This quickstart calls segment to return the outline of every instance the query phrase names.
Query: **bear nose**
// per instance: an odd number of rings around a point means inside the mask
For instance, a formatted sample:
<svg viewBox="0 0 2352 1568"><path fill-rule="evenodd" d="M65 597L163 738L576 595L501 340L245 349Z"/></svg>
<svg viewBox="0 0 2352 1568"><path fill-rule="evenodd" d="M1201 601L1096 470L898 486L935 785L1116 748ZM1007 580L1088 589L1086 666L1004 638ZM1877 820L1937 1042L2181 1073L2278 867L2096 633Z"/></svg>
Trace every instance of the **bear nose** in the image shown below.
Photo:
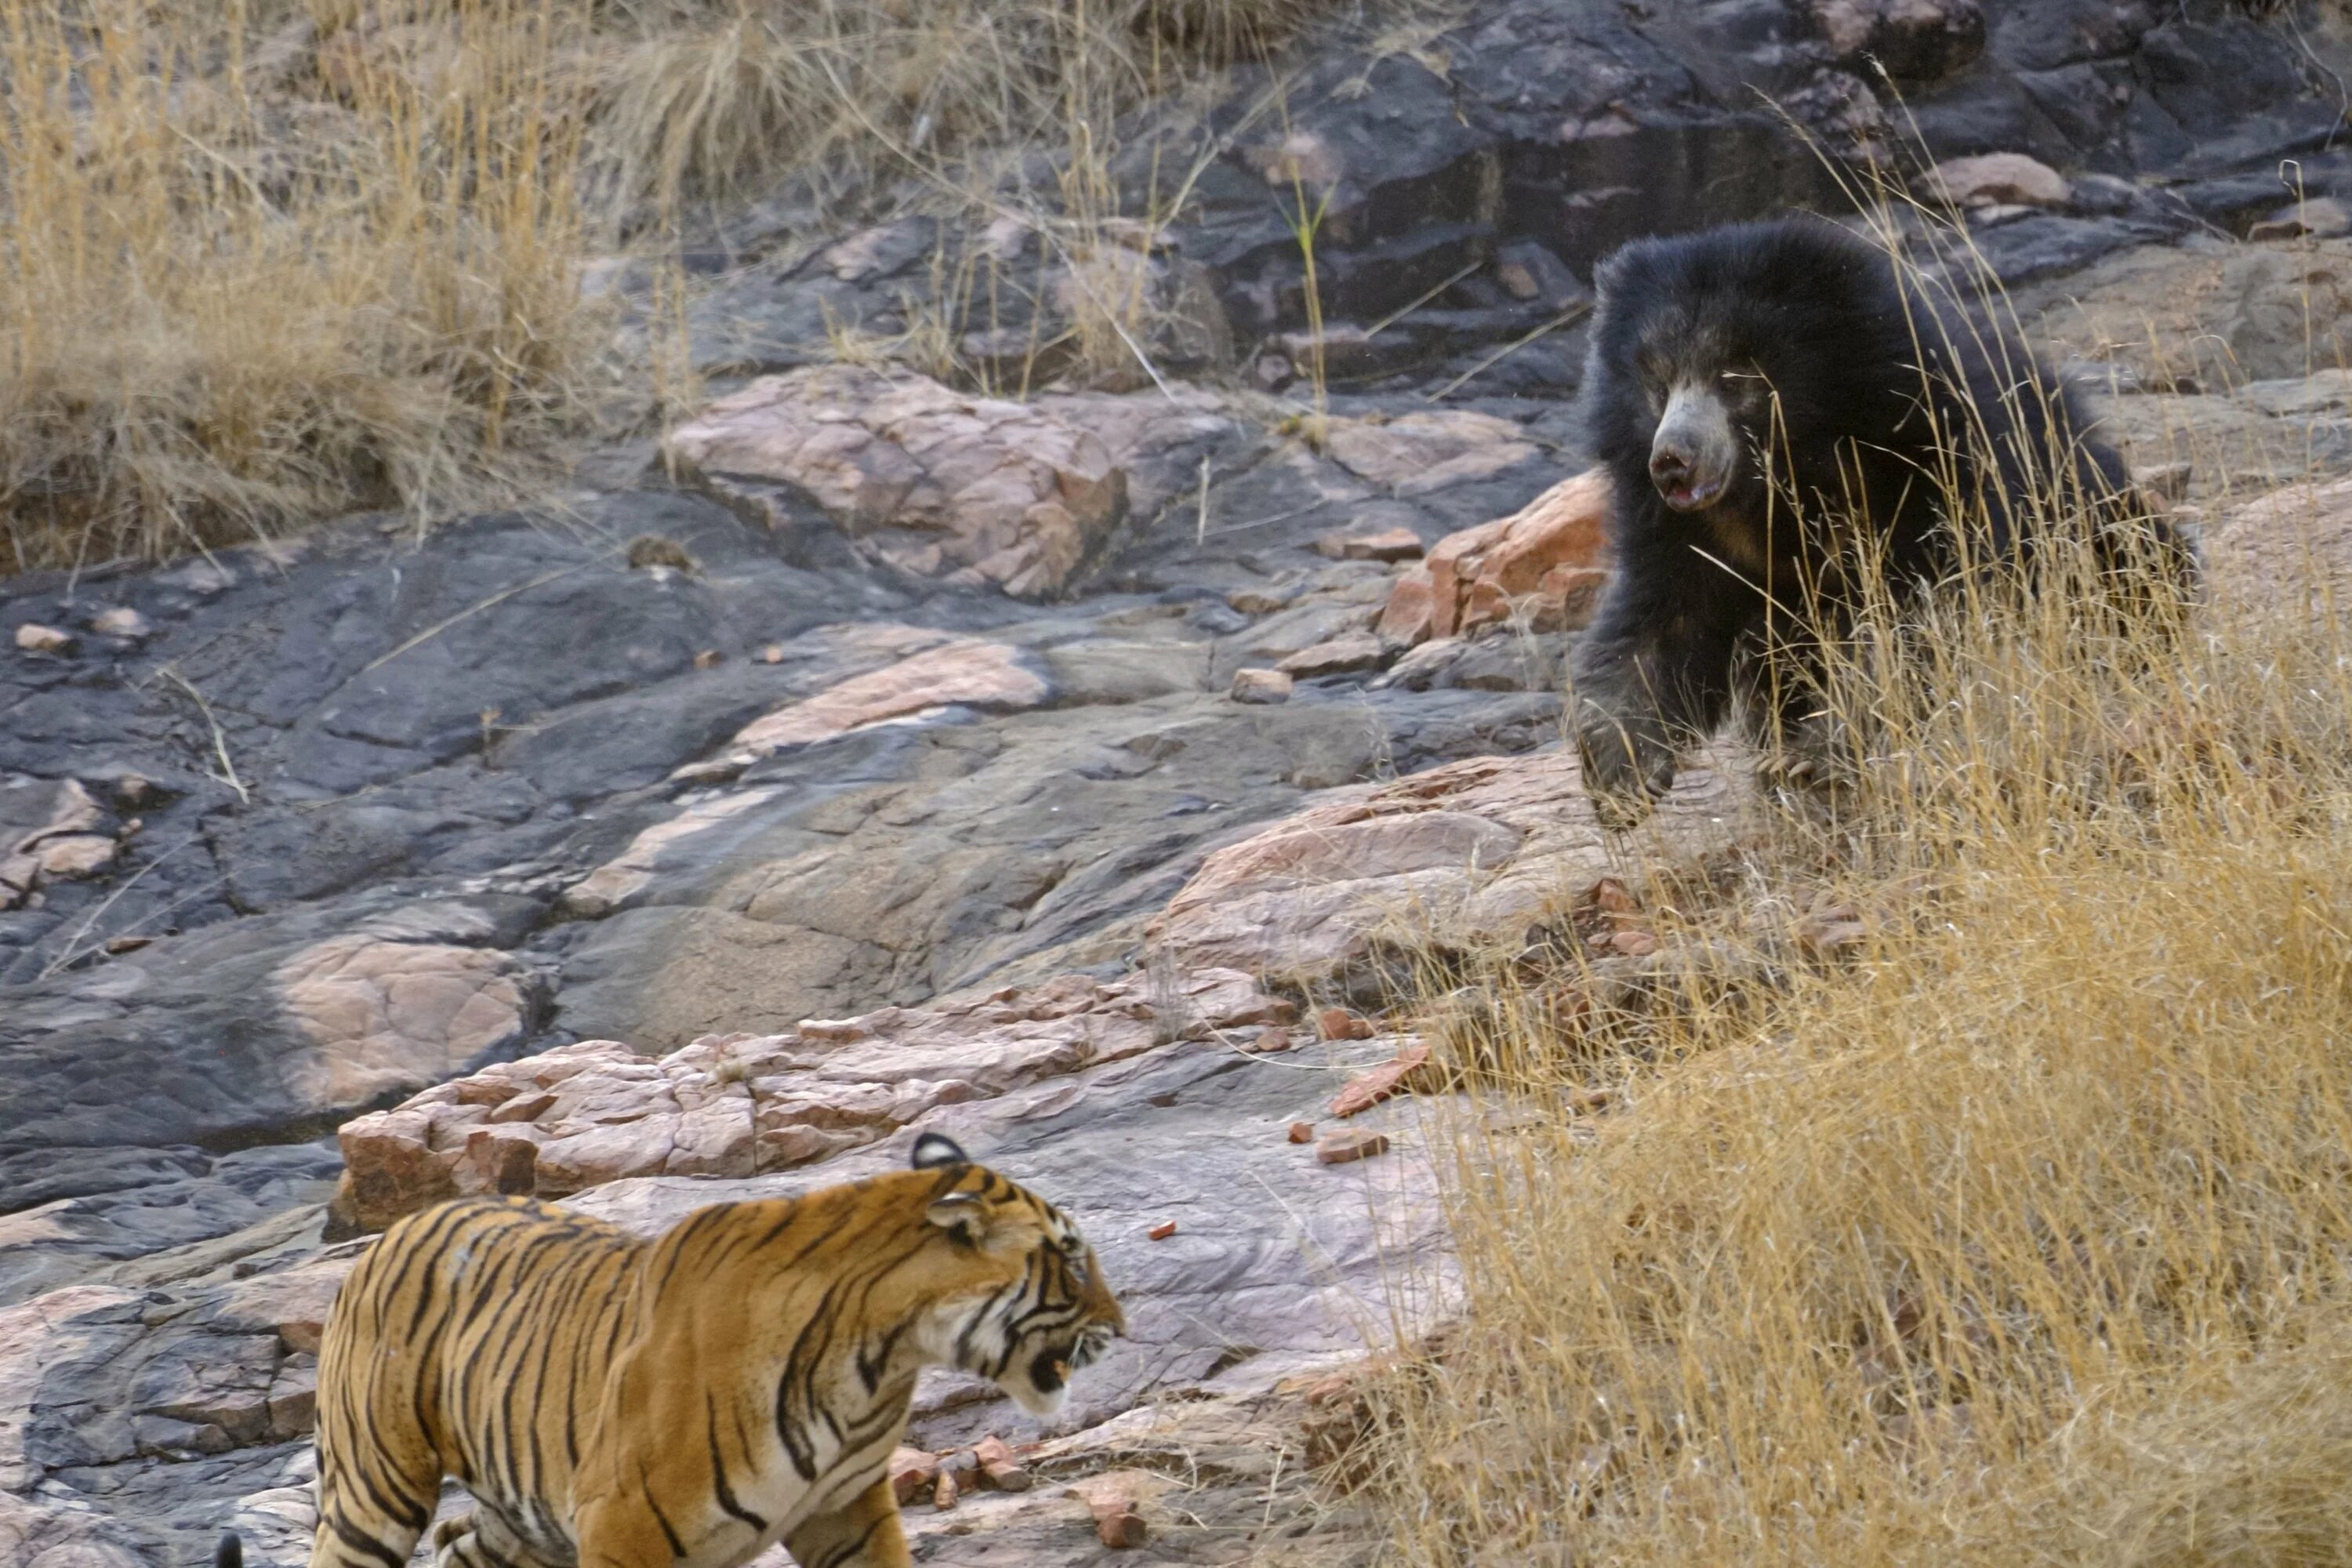
<svg viewBox="0 0 2352 1568"><path fill-rule="evenodd" d="M1648 468L1654 482L1662 488L1684 485L1690 481L1691 472L1689 462L1685 455L1673 448L1662 447L1654 450Z"/></svg>

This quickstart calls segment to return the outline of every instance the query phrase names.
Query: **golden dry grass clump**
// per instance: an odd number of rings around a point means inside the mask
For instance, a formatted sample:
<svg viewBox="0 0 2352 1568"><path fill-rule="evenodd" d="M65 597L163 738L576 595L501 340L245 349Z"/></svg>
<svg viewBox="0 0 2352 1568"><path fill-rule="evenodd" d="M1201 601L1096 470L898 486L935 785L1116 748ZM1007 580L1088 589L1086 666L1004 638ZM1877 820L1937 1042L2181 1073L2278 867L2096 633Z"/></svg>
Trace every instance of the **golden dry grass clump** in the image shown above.
<svg viewBox="0 0 2352 1568"><path fill-rule="evenodd" d="M357 506L401 507L419 519L511 492L597 405L651 407L658 388L614 400L597 383L611 335L582 292L583 260L693 201L801 169L824 192L856 192L879 170L920 171L944 200L985 172L954 173L954 161L984 147L1016 153L1082 139L1097 163L1118 111L1270 46L1333 0L0 0L0 572L175 551L266 532Z"/></svg>
<svg viewBox="0 0 2352 1568"><path fill-rule="evenodd" d="M1853 910L1898 909L1839 963L1789 962L1786 987L1731 1007L1702 989L1610 1036L1562 1034L1507 996L1484 1066L1530 1128L1464 1121L1449 1175L1469 1309L1447 1352L1384 1381L1370 1462L1402 1561L1419 1563L2317 1563L2352 1561L2352 662L2338 616L2222 598L2177 644L2087 613L2066 582L2037 599L1990 587L1933 619L1910 662L1855 660L1829 698L1857 723L1857 777L1836 821L1770 825L1748 858L1746 897L1659 889L1688 938L1753 946L1771 893L1826 879ZM1615 1087L1619 1110L1580 1117L1593 1084Z"/></svg>
<svg viewBox="0 0 2352 1568"><path fill-rule="evenodd" d="M299 16L261 15L246 4L173 9L121 0L0 0L0 570L186 549L364 504L425 510L483 496L563 416L581 350L575 132L565 129L546 7L489 0L452 9L437 80L383 68L367 56L313 48Z"/></svg>

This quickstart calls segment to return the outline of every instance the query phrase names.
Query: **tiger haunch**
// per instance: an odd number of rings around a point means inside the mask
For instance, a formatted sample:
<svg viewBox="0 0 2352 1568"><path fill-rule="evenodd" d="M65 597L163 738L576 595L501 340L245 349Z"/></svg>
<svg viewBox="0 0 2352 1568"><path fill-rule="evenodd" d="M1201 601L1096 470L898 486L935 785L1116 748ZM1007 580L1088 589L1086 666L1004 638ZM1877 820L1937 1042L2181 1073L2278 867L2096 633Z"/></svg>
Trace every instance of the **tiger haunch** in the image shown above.
<svg viewBox="0 0 2352 1568"><path fill-rule="evenodd" d="M1062 1213L932 1133L917 1142L913 1169L787 1199L698 1209L656 1241L530 1199L464 1200L396 1222L344 1283L321 1345L318 1426L320 1514L310 1568L401 1568L430 1520L445 1474L467 1486L476 1508L435 1530L439 1568L731 1568L782 1540L800 1568L900 1568L910 1562L886 1472L922 1366L950 1365L990 1378L1027 1410L1048 1415L1062 1404L1070 1373L1097 1357L1125 1322L1087 1245Z"/></svg>

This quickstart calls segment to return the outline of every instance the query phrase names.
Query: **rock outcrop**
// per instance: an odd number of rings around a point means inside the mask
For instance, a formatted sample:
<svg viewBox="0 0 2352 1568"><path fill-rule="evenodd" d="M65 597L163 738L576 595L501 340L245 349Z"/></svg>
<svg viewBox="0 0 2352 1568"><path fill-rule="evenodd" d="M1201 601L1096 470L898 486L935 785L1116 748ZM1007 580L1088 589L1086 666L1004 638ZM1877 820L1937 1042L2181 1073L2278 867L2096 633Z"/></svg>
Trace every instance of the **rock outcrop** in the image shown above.
<svg viewBox="0 0 2352 1568"><path fill-rule="evenodd" d="M1295 1017L1291 1005L1261 993L1239 973L1203 970L1158 986L1140 974L1109 985L1072 975L1027 991L1009 988L969 1003L922 1009L889 1008L850 1019L804 1022L782 1036L713 1036L656 1058L614 1041L588 1040L442 1083L393 1110L347 1121L341 1133L346 1174L331 1212L347 1232L377 1230L401 1215L448 1197L505 1193L558 1198L625 1177L671 1174L740 1177L803 1165L886 1137L939 1109L1109 1064L1181 1038L1257 1030Z"/></svg>
<svg viewBox="0 0 2352 1568"><path fill-rule="evenodd" d="M667 456L723 498L741 496L739 480L789 484L811 494L832 520L895 566L919 576L998 584L1015 595L1042 596L1062 589L1126 514L1127 478L1099 437L1029 405L961 395L934 382L846 367L823 367L762 379L718 401L667 438Z"/></svg>
<svg viewBox="0 0 2352 1568"><path fill-rule="evenodd" d="M109 816L77 779L46 780L20 775L0 774L0 910L10 909L38 893L48 882L96 876L114 861L118 847L117 835L104 831Z"/></svg>
<svg viewBox="0 0 2352 1568"><path fill-rule="evenodd" d="M1507 625L1540 632L1579 628L1589 619L1610 574L1606 525L1609 485L1606 473L1597 468L1559 483L1512 515L1449 535L1428 550L1424 564L1402 575L1375 623L1382 639L1408 646Z"/></svg>
<svg viewBox="0 0 2352 1568"><path fill-rule="evenodd" d="M1619 851L1593 816L1572 754L1557 748L1524 757L1472 759L1388 784L1343 791L1250 837L1211 854L1149 929L1149 936L1187 963L1223 965L1299 985L1346 978L1349 966L1382 942L1405 951L1516 942L1609 871ZM1651 854L1693 856L1730 842L1750 801L1744 769L1718 766L1685 769L1657 814Z"/></svg>
<svg viewBox="0 0 2352 1568"><path fill-rule="evenodd" d="M2339 626L2352 600L2352 479L2288 487L2236 508L2206 534L2205 555L2215 595L2242 612L2278 612L2289 619L2318 626Z"/></svg>
<svg viewBox="0 0 2352 1568"><path fill-rule="evenodd" d="M961 585L993 585L1019 598L1058 595L1097 556L1137 501L1158 503L1169 449L1227 436L1236 428L1213 397L1190 391L1164 401L1067 395L1024 403L963 394L914 373L830 364L759 379L718 401L666 437L664 457L687 478L749 519L774 530L796 526L788 493L810 497L832 524L898 572Z"/></svg>

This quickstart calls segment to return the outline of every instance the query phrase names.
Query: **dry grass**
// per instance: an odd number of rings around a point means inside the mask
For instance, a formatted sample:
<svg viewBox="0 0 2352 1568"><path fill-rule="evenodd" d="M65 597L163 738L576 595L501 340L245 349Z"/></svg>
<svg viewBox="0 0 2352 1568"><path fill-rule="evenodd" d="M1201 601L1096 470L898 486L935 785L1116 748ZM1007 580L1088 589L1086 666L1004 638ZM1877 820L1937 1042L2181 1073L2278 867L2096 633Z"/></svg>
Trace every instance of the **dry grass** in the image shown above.
<svg viewBox="0 0 2352 1568"><path fill-rule="evenodd" d="M2317 1563L2352 1561L2352 668L2336 616L2294 620L2236 599L2208 605L2185 643L1996 587L1936 619L1908 665L1857 658L1831 695L1867 738L1839 816L1773 824L1736 874L1651 888L1666 934L1762 953L1788 972L1786 987L1736 1006L1695 982L1675 1005L1611 1028L1562 1029L1506 969L1491 977L1501 1027L1478 1044L1491 1094L1537 1114L1517 1132L1465 1120L1449 1174L1470 1309L1448 1352L1387 1381L1372 1459L1399 1560L1417 1563ZM1793 955L1771 899L1809 884L1877 921L1858 951L1831 963ZM1593 1086L1614 1087L1622 1110L1578 1115Z"/></svg>
<svg viewBox="0 0 2352 1568"><path fill-rule="evenodd" d="M983 146L1017 153L1064 145L1073 114L1096 119L1094 135L1105 134L1108 116L1196 79L1202 69L1265 54L1310 17L1339 9L1333 0L820 0L783 8L743 0L649 0L616 6L600 23L595 153L623 195L665 205L685 196L722 195L789 171L807 172L836 192L855 189L880 168L931 167Z"/></svg>
<svg viewBox="0 0 2352 1568"><path fill-rule="evenodd" d="M1340 0L819 0L782 6L745 0L231 0L221 5L139 0L0 1L0 571L176 551L253 536L356 507L401 507L420 520L509 493L579 429L609 336L578 286L585 256L628 227L663 233L680 202L728 196L797 170L822 194L860 190L880 172L918 173L949 196L990 178L979 153L1066 149L1080 189L1061 196L1099 227L1111 121L1119 111L1266 47ZM1108 342L1132 282L1112 256L1081 290L1081 326ZM645 366L646 407L675 402L682 378L667 361ZM656 330L679 315L674 287L651 307Z"/></svg>
<svg viewBox="0 0 2352 1568"><path fill-rule="evenodd" d="M467 5L449 15L438 89L355 58L313 99L289 93L288 78L317 74L331 58L297 47L262 48L280 19L236 5L175 14L117 0L71 6L0 0L0 207L7 216L0 292L0 570L173 550L252 534L352 506L395 505L422 513L491 493L563 413L579 346L578 217L545 8L515 0Z"/></svg>

